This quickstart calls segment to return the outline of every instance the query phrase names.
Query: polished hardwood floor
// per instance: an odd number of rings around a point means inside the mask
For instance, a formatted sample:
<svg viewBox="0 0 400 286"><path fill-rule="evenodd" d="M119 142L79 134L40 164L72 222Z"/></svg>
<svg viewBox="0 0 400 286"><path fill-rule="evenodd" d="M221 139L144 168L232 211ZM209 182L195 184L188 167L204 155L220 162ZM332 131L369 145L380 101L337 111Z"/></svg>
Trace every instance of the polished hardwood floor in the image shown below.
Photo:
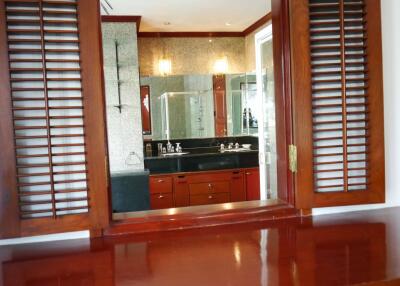
<svg viewBox="0 0 400 286"><path fill-rule="evenodd" d="M44 286L52 285L205 285L400 285L400 208L391 209L323 216L303 219L297 218L264 223L244 224L184 231L179 231L103 239L65 241L49 243L0 247L0 280L5 286L14 285Z"/></svg>

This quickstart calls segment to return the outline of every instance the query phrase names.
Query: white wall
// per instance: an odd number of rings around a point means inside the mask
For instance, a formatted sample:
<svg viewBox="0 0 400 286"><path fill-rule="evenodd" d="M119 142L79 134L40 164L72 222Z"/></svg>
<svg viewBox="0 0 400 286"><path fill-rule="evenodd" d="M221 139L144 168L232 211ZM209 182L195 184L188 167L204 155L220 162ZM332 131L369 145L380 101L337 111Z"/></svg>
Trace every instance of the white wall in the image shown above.
<svg viewBox="0 0 400 286"><path fill-rule="evenodd" d="M314 209L312 214L316 215L339 212L354 211L389 207L400 206L400 113L398 110L400 106L400 15L400 0L381 0L382 10L383 53L384 83L384 97L385 119L385 134L386 188L386 204L343 207L327 208Z"/></svg>

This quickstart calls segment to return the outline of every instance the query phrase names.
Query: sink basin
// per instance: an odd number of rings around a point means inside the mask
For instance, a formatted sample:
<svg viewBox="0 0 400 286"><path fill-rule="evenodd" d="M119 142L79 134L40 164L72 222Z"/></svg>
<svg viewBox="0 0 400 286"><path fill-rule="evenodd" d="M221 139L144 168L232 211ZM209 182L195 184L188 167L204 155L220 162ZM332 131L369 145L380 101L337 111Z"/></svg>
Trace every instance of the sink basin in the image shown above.
<svg viewBox="0 0 400 286"><path fill-rule="evenodd" d="M224 149L223 151L219 151L222 153L231 152L238 152L251 151L251 149L241 148L236 148L232 149Z"/></svg>
<svg viewBox="0 0 400 286"><path fill-rule="evenodd" d="M189 154L189 152L181 152L179 153L166 153L161 155L167 157L174 156L179 156Z"/></svg>

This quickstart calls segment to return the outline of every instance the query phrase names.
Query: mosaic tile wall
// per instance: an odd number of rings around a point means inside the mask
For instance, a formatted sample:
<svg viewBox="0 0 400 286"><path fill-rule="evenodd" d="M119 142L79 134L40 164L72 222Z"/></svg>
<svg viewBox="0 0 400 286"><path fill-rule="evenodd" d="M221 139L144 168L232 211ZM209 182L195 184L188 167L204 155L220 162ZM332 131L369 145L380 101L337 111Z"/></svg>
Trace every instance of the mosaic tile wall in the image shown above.
<svg viewBox="0 0 400 286"><path fill-rule="evenodd" d="M139 38L140 71L142 76L156 76L160 75L158 69L158 61L164 57L170 59L172 63L172 75L201 74L213 74L215 61L226 56L229 62L228 73L240 73L245 72L246 65L245 60L245 37L229 37L217 38L213 38Z"/></svg>
<svg viewBox="0 0 400 286"><path fill-rule="evenodd" d="M138 61L137 32L135 23L102 23L103 41L104 65L106 96L108 137L109 145L110 168L112 173L116 172L134 170L144 170L143 157L143 148L140 97L140 91ZM115 42L118 42L118 47L120 74L120 85L122 108L121 114L119 109L115 107L118 103L118 89Z"/></svg>

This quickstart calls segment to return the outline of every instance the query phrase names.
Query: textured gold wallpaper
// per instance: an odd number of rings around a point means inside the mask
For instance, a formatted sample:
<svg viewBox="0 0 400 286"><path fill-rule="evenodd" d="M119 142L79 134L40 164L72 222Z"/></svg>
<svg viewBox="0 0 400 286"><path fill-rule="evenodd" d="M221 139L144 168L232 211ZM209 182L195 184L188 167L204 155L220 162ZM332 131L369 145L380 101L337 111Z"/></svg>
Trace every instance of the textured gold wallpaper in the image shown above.
<svg viewBox="0 0 400 286"><path fill-rule="evenodd" d="M172 63L172 75L195 74L213 74L215 61L224 57L228 59L228 69L227 73L241 73L246 71L245 41L244 37L222 37L217 38L139 38L138 43L139 49L140 71L141 76L151 76L160 75L158 68L158 61L163 58L170 59Z"/></svg>

